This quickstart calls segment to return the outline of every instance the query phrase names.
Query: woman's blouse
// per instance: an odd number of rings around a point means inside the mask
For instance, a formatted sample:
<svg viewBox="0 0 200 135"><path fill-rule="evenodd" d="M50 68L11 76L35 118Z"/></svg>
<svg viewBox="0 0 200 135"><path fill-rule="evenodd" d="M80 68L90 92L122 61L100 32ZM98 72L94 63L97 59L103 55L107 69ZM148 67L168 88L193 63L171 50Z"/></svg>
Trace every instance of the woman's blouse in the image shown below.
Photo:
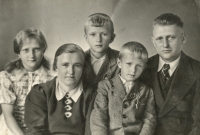
<svg viewBox="0 0 200 135"><path fill-rule="evenodd" d="M13 72L11 73L6 72L8 71L4 71L0 72L0 104L9 104L14 105L14 116L21 129L24 131L27 129L24 120L24 116L25 108L24 110L26 96L27 96L33 86L36 84L42 83L52 79L53 77L48 70L41 66L39 69L34 72L28 72L24 69L20 70L13 70Z"/></svg>

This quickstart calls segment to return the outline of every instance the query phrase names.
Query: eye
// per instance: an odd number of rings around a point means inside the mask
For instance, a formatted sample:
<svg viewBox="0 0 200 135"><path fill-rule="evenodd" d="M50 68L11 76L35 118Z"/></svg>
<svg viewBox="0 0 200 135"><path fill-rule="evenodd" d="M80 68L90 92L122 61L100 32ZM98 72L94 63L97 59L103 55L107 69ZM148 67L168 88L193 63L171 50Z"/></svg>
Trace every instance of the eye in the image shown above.
<svg viewBox="0 0 200 135"><path fill-rule="evenodd" d="M63 67L68 67L70 65L67 63L62 64Z"/></svg>
<svg viewBox="0 0 200 135"><path fill-rule="evenodd" d="M137 67L142 68L143 66L138 64Z"/></svg>
<svg viewBox="0 0 200 135"><path fill-rule="evenodd" d="M83 66L80 64L75 64L75 67L81 68Z"/></svg>
<svg viewBox="0 0 200 135"><path fill-rule="evenodd" d="M96 34L95 33L91 33L90 36L94 37Z"/></svg>
<svg viewBox="0 0 200 135"><path fill-rule="evenodd" d="M22 51L26 53L30 52L29 51L29 49L23 49Z"/></svg>
<svg viewBox="0 0 200 135"><path fill-rule="evenodd" d="M175 36L172 36L168 37L168 40L171 41L175 39Z"/></svg>
<svg viewBox="0 0 200 135"><path fill-rule="evenodd" d="M126 65L131 66L131 63L126 63Z"/></svg>
<svg viewBox="0 0 200 135"><path fill-rule="evenodd" d="M103 33L103 36L107 36L108 34L107 33Z"/></svg>
<svg viewBox="0 0 200 135"><path fill-rule="evenodd" d="M160 41L164 38L161 37L159 37L155 39L157 40L155 41Z"/></svg>
<svg viewBox="0 0 200 135"><path fill-rule="evenodd" d="M42 49L38 48L35 48L35 51L40 51Z"/></svg>

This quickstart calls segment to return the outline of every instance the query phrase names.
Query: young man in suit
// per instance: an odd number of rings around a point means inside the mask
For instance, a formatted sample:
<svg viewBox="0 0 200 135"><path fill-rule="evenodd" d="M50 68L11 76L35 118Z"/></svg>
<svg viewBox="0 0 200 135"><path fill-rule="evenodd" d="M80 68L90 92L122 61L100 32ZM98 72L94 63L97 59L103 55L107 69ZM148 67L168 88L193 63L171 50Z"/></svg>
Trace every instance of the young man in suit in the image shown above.
<svg viewBox="0 0 200 135"><path fill-rule="evenodd" d="M182 47L186 42L187 39L183 29L183 23L181 19L177 16L170 13L166 13L159 16L154 20L153 27L153 35L152 40L158 54L149 58L148 65L146 70L143 75L142 80L153 88L155 96L156 105L156 109L158 117L158 124L156 130L156 135L177 135L200 134L200 129L199 125L200 117L200 83L199 79L200 75L200 63L188 56L182 51Z"/></svg>

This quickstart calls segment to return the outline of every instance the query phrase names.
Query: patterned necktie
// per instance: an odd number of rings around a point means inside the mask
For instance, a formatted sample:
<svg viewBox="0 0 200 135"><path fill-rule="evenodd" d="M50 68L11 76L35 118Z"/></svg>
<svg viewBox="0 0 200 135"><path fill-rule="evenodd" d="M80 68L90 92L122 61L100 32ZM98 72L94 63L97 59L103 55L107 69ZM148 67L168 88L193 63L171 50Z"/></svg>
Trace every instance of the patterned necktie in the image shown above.
<svg viewBox="0 0 200 135"><path fill-rule="evenodd" d="M163 68L162 69L162 73L161 71L162 78L165 84L169 79L170 77L168 70L170 69L170 65L168 64L164 64Z"/></svg>
<svg viewBox="0 0 200 135"><path fill-rule="evenodd" d="M65 115L67 118L71 117L72 113L72 109L73 101L71 97L69 97L69 94L68 91L64 97L64 101L65 107L64 105L65 111Z"/></svg>

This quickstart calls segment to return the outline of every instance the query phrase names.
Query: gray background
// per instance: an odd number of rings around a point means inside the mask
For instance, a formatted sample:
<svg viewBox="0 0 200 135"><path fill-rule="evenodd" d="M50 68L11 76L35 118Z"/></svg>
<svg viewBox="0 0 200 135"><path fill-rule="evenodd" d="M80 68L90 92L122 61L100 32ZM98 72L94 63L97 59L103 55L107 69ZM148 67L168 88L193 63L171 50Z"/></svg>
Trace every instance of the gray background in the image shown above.
<svg viewBox="0 0 200 135"><path fill-rule="evenodd" d="M93 13L99 12L108 14L113 20L115 29L116 37L114 41L110 46L113 48L118 50L126 42L135 40L145 45L151 57L156 52L151 41L152 31L152 21L159 15L163 13L170 12L176 14L181 17L184 22L186 32L188 36L188 40L186 44L183 48L184 52L194 58L200 61L200 30L198 18L198 9L194 0L0 0L0 63L0 72L7 62L17 58L17 55L13 51L13 39L20 30L31 27L41 30L45 36L48 44L48 48L45 54L51 61L53 59L56 49L61 45L65 43L75 43L81 46L85 51L89 48L84 38L83 26L88 16ZM199 0L195 0L199 2Z"/></svg>

